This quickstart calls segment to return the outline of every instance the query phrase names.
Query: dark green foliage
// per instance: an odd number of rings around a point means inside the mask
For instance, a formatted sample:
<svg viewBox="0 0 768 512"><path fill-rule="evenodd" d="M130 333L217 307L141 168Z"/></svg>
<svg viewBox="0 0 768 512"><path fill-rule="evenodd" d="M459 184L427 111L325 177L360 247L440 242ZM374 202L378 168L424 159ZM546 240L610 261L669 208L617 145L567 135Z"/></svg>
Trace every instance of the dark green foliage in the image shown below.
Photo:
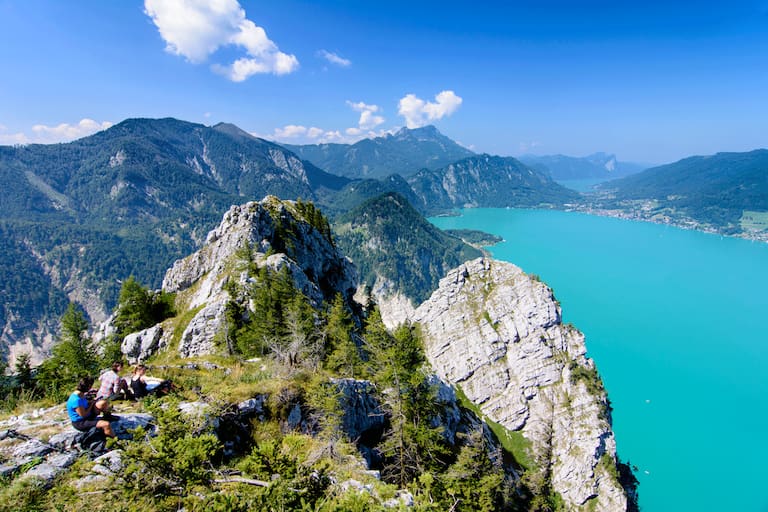
<svg viewBox="0 0 768 512"><path fill-rule="evenodd" d="M417 502L427 504L423 509L436 511L451 510L470 512L479 511L495 511L526 510L522 501L515 494L517 490L513 481L505 472L501 462L501 454L488 445L482 429L477 429L467 435L461 434L462 444L455 461L444 471L439 473L425 473L418 478Z"/></svg>
<svg viewBox="0 0 768 512"><path fill-rule="evenodd" d="M323 235L328 242L332 245L334 244L331 233L330 225L327 219L320 210L311 202L302 201L300 197L295 204L297 210L304 220Z"/></svg>
<svg viewBox="0 0 768 512"><path fill-rule="evenodd" d="M164 292L154 293L142 286L131 276L122 283L114 323L117 330L118 337L121 338L128 334L150 327L175 314L174 307L174 295Z"/></svg>
<svg viewBox="0 0 768 512"><path fill-rule="evenodd" d="M448 234L457 238L469 244L486 246L495 244L503 241L503 238L493 234L478 230L464 229L449 229L444 231Z"/></svg>
<svg viewBox="0 0 768 512"><path fill-rule="evenodd" d="M416 194L426 206L428 212L440 212L468 206L493 207L537 207L542 205L555 206L578 202L580 197L578 193L555 183L551 178L513 158L494 156L485 154L470 157L453 163L449 166L435 170L423 170L407 179Z"/></svg>
<svg viewBox="0 0 768 512"><path fill-rule="evenodd" d="M354 378L359 374L362 363L360 349L354 341L354 325L349 311L342 296L338 293L327 315L325 329L325 350L326 354L325 368L342 377Z"/></svg>
<svg viewBox="0 0 768 512"><path fill-rule="evenodd" d="M53 289L39 262L30 256L29 252L24 243L24 238L20 235L27 230L21 229L17 230L12 224L0 221L0 289L0 324L5 325L12 312L23 312L22 317L27 318L60 317L64 311L68 302L65 294L61 291Z"/></svg>
<svg viewBox="0 0 768 512"><path fill-rule="evenodd" d="M433 427L432 421L439 409L437 402L436 391L427 379L422 368L426 360L419 335L414 326L403 325L392 334L388 333L381 323L378 311L374 311L368 320L365 332L365 346L370 357L369 362L374 382L389 390L386 402L389 412L391 430L379 446L385 459L382 475L386 480L401 486L407 485L419 475L442 467L450 453L442 433L442 427Z"/></svg>
<svg viewBox="0 0 768 512"><path fill-rule="evenodd" d="M413 207L421 213L425 213L428 209L427 205L423 202L421 197L417 196L407 181L401 175L395 174L379 180L369 179L355 181L349 184L331 196L319 198L320 203L325 211L333 217L346 213L368 200L389 193L396 193L406 198Z"/></svg>
<svg viewBox="0 0 768 512"><path fill-rule="evenodd" d="M28 353L22 353L17 356L15 366L16 385L22 389L29 389L34 385L32 373L32 369L30 360L31 358Z"/></svg>
<svg viewBox="0 0 768 512"><path fill-rule="evenodd" d="M335 221L337 243L355 263L364 283L372 288L378 274L394 282L395 287L416 303L422 302L437 288L439 280L451 269L466 261L483 255L480 251L443 232L428 222L399 194L389 193L364 203Z"/></svg>
<svg viewBox="0 0 768 512"><path fill-rule="evenodd" d="M304 366L317 367L324 356L321 331L317 323L318 315L305 296L294 287L292 278L287 267L283 267L275 273L265 266L257 271L254 282L246 290L240 290L234 285L227 285L231 298L226 307L227 325L225 336L228 350L246 357L250 357L269 353L281 362L290 367ZM252 303L256 313L248 315L244 305L246 301Z"/></svg>
<svg viewBox="0 0 768 512"><path fill-rule="evenodd" d="M571 372L571 382L575 383L580 381L584 383L590 395L599 396L604 393L604 386L602 380L599 375L596 368L589 368L579 364L572 360L569 365Z"/></svg>
<svg viewBox="0 0 768 512"><path fill-rule="evenodd" d="M45 360L39 368L37 379L38 385L48 393L63 397L68 391L73 390L79 379L83 376L97 377L97 373L100 367L100 359L92 342L85 334L89 326L82 311L71 302L61 320L61 332L60 339L53 348L51 357Z"/></svg>
<svg viewBox="0 0 768 512"><path fill-rule="evenodd" d="M145 436L144 432L140 427L133 435L138 442L128 443L124 450L124 461L126 465L124 472L125 487L133 492L153 495L160 494L185 494L193 490L194 486L209 484L213 476L213 463L222 447L220 442L208 427L197 427L187 418L183 417L175 401L171 400L162 407L150 405L150 409L158 425L158 435L154 437Z"/></svg>

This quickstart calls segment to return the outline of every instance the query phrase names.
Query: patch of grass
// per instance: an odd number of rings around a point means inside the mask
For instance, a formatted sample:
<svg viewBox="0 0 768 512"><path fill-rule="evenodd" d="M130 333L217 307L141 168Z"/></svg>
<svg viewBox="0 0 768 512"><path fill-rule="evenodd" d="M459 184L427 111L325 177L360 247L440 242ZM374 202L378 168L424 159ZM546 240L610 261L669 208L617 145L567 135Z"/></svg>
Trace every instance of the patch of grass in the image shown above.
<svg viewBox="0 0 768 512"><path fill-rule="evenodd" d="M511 454L515 461L525 470L536 470L536 465L532 455L532 442L525 438L521 432L509 430L485 416L477 405L470 401L458 385L456 388L456 394L461 406L473 412L487 424L507 453Z"/></svg>
<svg viewBox="0 0 768 512"><path fill-rule="evenodd" d="M588 392L594 396L600 396L604 391L604 386L602 380L599 375L596 368L589 368L581 365L572 360L570 364L571 376L571 383L575 384L576 382L580 381L584 382Z"/></svg>
<svg viewBox="0 0 768 512"><path fill-rule="evenodd" d="M752 211L744 210L740 219L740 223L742 230L756 232L768 230L768 212Z"/></svg>
<svg viewBox="0 0 768 512"><path fill-rule="evenodd" d="M187 311L182 314L169 320L168 321L170 326L173 330L172 338L169 345L173 350L174 352L177 351L184 331L189 324L198 312L202 310L204 306L202 305Z"/></svg>
<svg viewBox="0 0 768 512"><path fill-rule="evenodd" d="M602 467L609 476L616 482L619 482L620 480L619 472L614 460L608 453L604 453L601 457L598 463L598 467Z"/></svg>

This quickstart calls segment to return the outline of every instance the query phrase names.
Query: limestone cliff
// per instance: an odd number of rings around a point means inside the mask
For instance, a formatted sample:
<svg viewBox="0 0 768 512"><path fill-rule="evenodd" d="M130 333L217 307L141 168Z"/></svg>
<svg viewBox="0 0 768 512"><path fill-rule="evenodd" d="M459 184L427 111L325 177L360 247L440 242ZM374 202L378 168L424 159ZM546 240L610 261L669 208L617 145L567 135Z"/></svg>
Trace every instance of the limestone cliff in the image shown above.
<svg viewBox="0 0 768 512"><path fill-rule="evenodd" d="M215 337L224 330L225 305L231 298L224 286L232 278L244 285L249 278L244 268L247 262L243 258L248 257L259 267L266 266L275 271L287 266L296 287L316 306L340 293L350 302L355 290L355 268L337 249L328 234L323 233L306 218L295 201L282 201L271 195L260 201L231 207L224 215L221 224L209 233L202 248L186 258L177 260L164 277L162 290L178 294L181 310L197 310L188 325L174 327L184 329L178 349L183 357L215 353ZM131 359L143 359L159 348L167 345L173 334L172 330L152 328L126 337L121 348Z"/></svg>
<svg viewBox="0 0 768 512"><path fill-rule="evenodd" d="M591 359L587 358L583 335L575 329L561 323L560 309L550 289L511 264L480 258L464 264L450 272L430 298L416 309L413 319L422 325L428 359L439 376L447 382L460 388L469 400L478 406L485 417L512 431L518 431L531 442L536 470L551 479L552 488L559 494L569 510L626 511L626 496L616 477L616 452L607 399Z"/></svg>

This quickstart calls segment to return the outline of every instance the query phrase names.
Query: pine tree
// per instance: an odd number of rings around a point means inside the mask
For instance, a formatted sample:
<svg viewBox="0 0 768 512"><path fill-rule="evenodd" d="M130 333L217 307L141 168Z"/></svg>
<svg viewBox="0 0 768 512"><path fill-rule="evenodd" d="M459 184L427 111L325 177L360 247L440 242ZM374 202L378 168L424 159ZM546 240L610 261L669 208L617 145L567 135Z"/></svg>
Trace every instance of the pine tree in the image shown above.
<svg viewBox="0 0 768 512"><path fill-rule="evenodd" d="M386 459L383 474L386 479L401 486L407 485L418 475L442 465L449 452L439 427L433 427L431 423L438 410L436 391L427 380L422 368L426 360L418 332L413 325L402 325L391 336L381 322L379 310L374 310L366 327L365 336L366 346L370 353L370 360L374 381L386 388L391 430L381 446Z"/></svg>
<svg viewBox="0 0 768 512"><path fill-rule="evenodd" d="M501 463L501 455L498 450L494 454L489 453L489 449L481 427L464 436L465 442L461 448L455 461L440 478L453 510L462 511L483 511L492 512L498 510L508 510L513 498L513 487L505 473Z"/></svg>
<svg viewBox="0 0 768 512"><path fill-rule="evenodd" d="M80 377L87 376L96 377L99 367L99 358L91 339L86 336L89 325L82 311L76 307L74 303L70 303L61 320L61 333L59 342L52 348L52 356L41 365L38 375L38 382L50 392L55 393L74 387Z"/></svg>
<svg viewBox="0 0 768 512"><path fill-rule="evenodd" d="M359 350L352 337L353 323L341 294L337 294L328 313L325 329L326 350L325 368L343 377L354 378L362 363Z"/></svg>
<svg viewBox="0 0 768 512"><path fill-rule="evenodd" d="M147 323L151 322L152 314L152 300L149 292L144 288L131 276L122 283L115 320L114 322L118 332L121 337L148 327Z"/></svg>
<svg viewBox="0 0 768 512"><path fill-rule="evenodd" d="M21 389L28 389L32 387L33 383L31 363L31 357L29 353L22 353L16 358L15 367L15 372L17 384Z"/></svg>
<svg viewBox="0 0 768 512"><path fill-rule="evenodd" d="M175 295L165 292L156 294L145 288L131 276L122 283L114 323L120 340L126 335L150 327L175 314L174 307Z"/></svg>

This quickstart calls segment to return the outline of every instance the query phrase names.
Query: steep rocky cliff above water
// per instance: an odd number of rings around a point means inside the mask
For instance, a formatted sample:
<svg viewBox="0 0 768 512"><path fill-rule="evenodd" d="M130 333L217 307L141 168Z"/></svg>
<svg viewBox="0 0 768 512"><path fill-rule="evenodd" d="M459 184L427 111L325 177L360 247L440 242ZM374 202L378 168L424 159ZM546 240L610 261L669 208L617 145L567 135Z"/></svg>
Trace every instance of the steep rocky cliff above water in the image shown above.
<svg viewBox="0 0 768 512"><path fill-rule="evenodd" d="M569 509L584 508L608 511L625 510L627 506L626 494L616 479L616 452L608 402L592 360L587 358L583 335L573 327L562 324L559 306L550 289L511 264L481 258L466 263L451 271L440 283L438 290L416 310L413 319L422 325L427 356L437 374L445 381L460 388L467 398L477 406L485 417L512 431L519 431L530 442L537 470L550 477L553 488L562 498Z"/></svg>

